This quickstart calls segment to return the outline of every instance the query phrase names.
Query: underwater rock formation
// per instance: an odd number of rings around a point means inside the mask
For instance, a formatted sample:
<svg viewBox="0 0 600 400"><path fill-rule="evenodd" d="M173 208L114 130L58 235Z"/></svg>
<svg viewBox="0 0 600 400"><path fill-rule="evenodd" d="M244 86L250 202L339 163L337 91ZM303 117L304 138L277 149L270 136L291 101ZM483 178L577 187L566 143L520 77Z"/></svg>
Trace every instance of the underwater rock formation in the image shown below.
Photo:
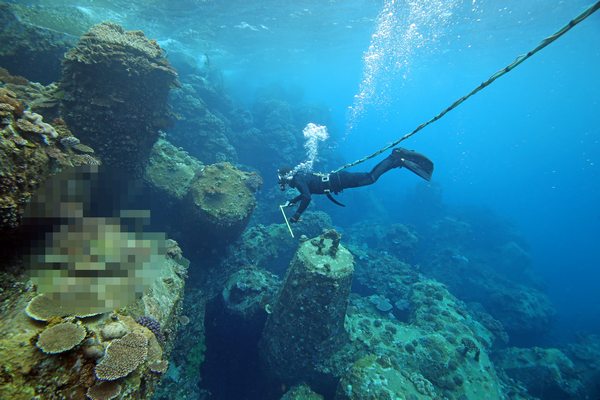
<svg viewBox="0 0 600 400"><path fill-rule="evenodd" d="M29 81L24 77L16 75L12 75L5 69L0 66L0 86L15 93L17 98L27 105L27 108L34 113L42 115L44 120L51 121L60 117L59 102L60 93L58 90L58 85L54 83L45 86L39 83Z"/></svg>
<svg viewBox="0 0 600 400"><path fill-rule="evenodd" d="M186 196L196 176L204 169L204 165L185 151L172 145L169 141L161 138L154 145L151 151L149 159L145 169L144 178L150 189L155 195L160 196L165 200L171 199L171 202L179 202Z"/></svg>
<svg viewBox="0 0 600 400"><path fill-rule="evenodd" d="M274 275L266 271L256 268L244 268L230 276L222 292L222 299L226 310L230 313L238 316L246 320L250 320L259 313L261 313L268 309L279 287L279 279Z"/></svg>
<svg viewBox="0 0 600 400"><path fill-rule="evenodd" d="M51 124L44 121L40 115L24 110L26 105L9 90L0 87L0 236L20 225L26 206L36 190L51 176L61 170L84 165L92 166L99 165L99 161L89 153L81 151L78 146L63 145L67 142L76 139L62 120L54 120Z"/></svg>
<svg viewBox="0 0 600 400"><path fill-rule="evenodd" d="M223 260L221 268L232 272L248 265L257 266L277 275L283 277L297 248L297 240L291 237L285 224L278 224L264 225L258 224L250 227L244 231L239 240L228 248L227 257ZM297 236L315 237L333 225L328 215L323 212L309 212L303 214L302 220L293 226L294 231Z"/></svg>
<svg viewBox="0 0 600 400"><path fill-rule="evenodd" d="M15 74L23 75L30 80L48 84L60 78L61 62L63 56L75 41L72 37L51 29L47 29L24 22L21 14L27 9L14 5L0 3L0 43L0 65Z"/></svg>
<svg viewBox="0 0 600 400"><path fill-rule="evenodd" d="M431 383L418 374L412 374L399 367L393 366L388 358L368 355L355 362L349 372L340 381L335 400L364 400L397 399L428 400L437 398L435 389Z"/></svg>
<svg viewBox="0 0 600 400"><path fill-rule="evenodd" d="M102 23L91 28L65 56L62 79L60 85L64 95L62 99L62 113L65 119L81 138L95 148L104 163L121 173L137 175L141 172L153 145L159 136L159 130L168 124L167 99L170 88L176 83L177 74L167 61L162 50L155 41L147 39L141 31L126 31L114 23Z"/></svg>
<svg viewBox="0 0 600 400"><path fill-rule="evenodd" d="M490 348L493 341L493 335L476 321L472 319L461 305L440 283L422 278L412 286L409 298L411 314L408 322L399 321L390 313L381 313L370 300L353 295L345 325L350 337L351 345L347 351L354 361L354 365L349 371L339 370L342 375L335 399L360 399L399 398L434 399L442 398L453 399L503 399L503 386L489 357Z"/></svg>
<svg viewBox="0 0 600 400"><path fill-rule="evenodd" d="M481 304L489 314L503 324L511 339L520 344L529 344L532 338L547 332L555 314L555 310L547 295L538 288L538 283L532 280L527 270L529 257L522 247L517 245L514 239L502 232L497 233L499 243L478 243L474 228L470 223L454 217L445 217L434 223L429 227L431 238L427 244L427 248L422 250L429 256L421 261L422 272L448 285L453 294L467 302L475 302Z"/></svg>
<svg viewBox="0 0 600 400"><path fill-rule="evenodd" d="M258 174L245 172L238 169L226 162L206 166L191 186L188 194L190 198L186 212L192 218L197 220L206 236L222 240L231 240L236 238L245 228L256 205L254 194L262 184L262 179Z"/></svg>
<svg viewBox="0 0 600 400"><path fill-rule="evenodd" d="M183 399L205 399L199 387L201 380L201 367L205 359L206 346L205 341L205 316L206 294L201 290L188 286L183 302L184 315L180 315L177 319L178 323L177 336L171 355L168 368L154 395L153 399L160 400Z"/></svg>
<svg viewBox="0 0 600 400"><path fill-rule="evenodd" d="M583 388L581 398L600 398L600 336L591 334L578 337L577 341L568 345L563 351L568 358L573 361L576 376L580 379L583 384Z"/></svg>
<svg viewBox="0 0 600 400"><path fill-rule="evenodd" d="M414 259L419 241L418 235L414 229L402 224L376 224L372 222L366 221L354 225L348 234L351 238L351 242L368 249L388 252L400 260L409 262Z"/></svg>
<svg viewBox="0 0 600 400"><path fill-rule="evenodd" d="M527 388L528 393L533 396L545 399L583 399L582 393L583 385L572 361L559 349L533 347L535 348L510 348L500 351L495 359L497 367L503 370L507 375Z"/></svg>
<svg viewBox="0 0 600 400"><path fill-rule="evenodd" d="M316 393L306 384L301 384L303 385L294 386L282 396L280 400L323 400L323 396Z"/></svg>
<svg viewBox="0 0 600 400"><path fill-rule="evenodd" d="M193 232L197 246L198 241L205 240L204 246L222 246L229 241L236 239L246 226L256 204L255 193L262 184L262 180L258 174L239 170L229 163L221 163L210 165L204 165L184 151L175 147L163 138L154 145L143 177L149 194L150 208L159 211L158 214L167 214L171 220L175 216L185 223L178 223L177 231ZM171 225L168 221L164 225Z"/></svg>
<svg viewBox="0 0 600 400"><path fill-rule="evenodd" d="M283 285L276 298L264 329L261 344L262 356L269 373L288 383L303 381L318 383L326 378L322 371L315 371L316 364L330 357L343 343L345 337L343 324L350 291L354 262L351 253L340 245L340 235L332 230L318 237L301 244L289 268Z"/></svg>
<svg viewBox="0 0 600 400"><path fill-rule="evenodd" d="M6 302L0 312L0 349L1 369L3 380L0 386L0 398L7 399L56 398L82 399L87 398L102 398L103 393L122 393L122 398L143 399L150 398L166 367L177 327L187 269L184 258L177 259L165 254L162 260L161 273L140 299L111 313L105 313L92 318L58 317L52 318L47 324L35 321L24 312L27 304L35 294L35 290L12 293L10 301ZM159 322L166 341L160 342L152 331L136 322L135 317L150 316ZM116 382L112 384L102 383L107 379Z"/></svg>
<svg viewBox="0 0 600 400"><path fill-rule="evenodd" d="M181 88L172 92L170 103L177 112L177 117L173 127L169 129L169 139L176 145L185 147L195 157L204 163L211 163L229 161L234 163L237 159L236 151L228 139L231 134L228 119L206 103L211 100L215 101L219 96L211 90L209 91L210 86L205 80L198 80L191 83L184 82ZM207 91L213 95L207 96Z"/></svg>

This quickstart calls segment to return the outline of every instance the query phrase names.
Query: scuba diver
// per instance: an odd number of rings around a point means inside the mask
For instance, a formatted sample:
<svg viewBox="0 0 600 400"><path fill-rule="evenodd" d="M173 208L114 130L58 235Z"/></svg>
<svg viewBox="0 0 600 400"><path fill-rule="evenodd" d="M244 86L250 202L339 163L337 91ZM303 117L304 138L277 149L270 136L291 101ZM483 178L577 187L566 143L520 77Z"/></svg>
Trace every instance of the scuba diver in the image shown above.
<svg viewBox="0 0 600 400"><path fill-rule="evenodd" d="M396 147L389 156L374 166L370 172L359 172L355 173L343 171L327 174L299 171L294 173L290 167L281 167L278 171L278 181L281 191L285 190L287 185L298 190L300 194L287 202L281 207L289 207L301 202L296 212L288 221L297 222L310 203L312 194L324 194L334 203L340 206L345 206L332 197L331 193L339 194L343 189L365 186L375 183L384 173L394 168L400 168L404 167L427 181L431 179L434 167L433 162L423 155L414 151Z"/></svg>

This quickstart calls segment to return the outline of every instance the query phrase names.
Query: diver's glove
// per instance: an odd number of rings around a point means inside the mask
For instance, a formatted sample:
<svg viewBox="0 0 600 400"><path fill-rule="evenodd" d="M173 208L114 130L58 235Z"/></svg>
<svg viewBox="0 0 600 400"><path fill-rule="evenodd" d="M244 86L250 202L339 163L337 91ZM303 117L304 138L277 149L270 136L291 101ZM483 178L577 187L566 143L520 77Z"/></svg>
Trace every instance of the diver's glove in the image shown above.
<svg viewBox="0 0 600 400"><path fill-rule="evenodd" d="M294 205L294 203L290 201L287 201L281 206L285 208L287 207L290 207Z"/></svg>
<svg viewBox="0 0 600 400"><path fill-rule="evenodd" d="M299 221L300 219L300 215L296 214L295 214L288 220L292 223L295 223Z"/></svg>

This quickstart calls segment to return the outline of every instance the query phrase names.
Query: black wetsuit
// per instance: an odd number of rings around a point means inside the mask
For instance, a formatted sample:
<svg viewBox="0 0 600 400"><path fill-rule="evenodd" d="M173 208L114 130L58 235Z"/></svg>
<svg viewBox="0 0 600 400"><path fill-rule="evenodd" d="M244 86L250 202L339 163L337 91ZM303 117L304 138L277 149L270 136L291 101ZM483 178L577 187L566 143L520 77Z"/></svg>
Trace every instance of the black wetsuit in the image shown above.
<svg viewBox="0 0 600 400"><path fill-rule="evenodd" d="M369 185L375 182L384 173L390 169L401 166L398 161L389 156L374 167L371 172L360 172L354 173L343 171L325 175L324 174L300 172L295 174L288 184L297 190L301 193L289 202L293 204L300 202L298 209L291 219L293 222L298 221L301 215L306 209L310 203L312 194L319 194L338 193L345 189Z"/></svg>
<svg viewBox="0 0 600 400"><path fill-rule="evenodd" d="M369 185L377 181L381 175L393 168L405 167L425 180L429 180L433 171L433 163L425 156L414 151L401 148L395 148L390 155L374 166L370 172L362 172L354 173L343 171L324 175L324 174L300 172L293 175L292 179L287 182L290 186L298 190L301 193L290 201L291 204L301 202L296 212L289 221L294 222L298 221L301 215L306 209L310 203L312 194L323 194L338 193L345 189ZM334 202L338 203L330 197Z"/></svg>

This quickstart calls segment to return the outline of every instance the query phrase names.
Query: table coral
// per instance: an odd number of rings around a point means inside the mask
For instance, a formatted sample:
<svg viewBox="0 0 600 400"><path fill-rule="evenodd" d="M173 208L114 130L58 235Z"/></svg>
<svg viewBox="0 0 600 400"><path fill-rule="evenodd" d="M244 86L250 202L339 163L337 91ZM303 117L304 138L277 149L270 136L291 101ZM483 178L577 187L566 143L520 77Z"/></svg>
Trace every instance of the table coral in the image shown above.
<svg viewBox="0 0 600 400"><path fill-rule="evenodd" d="M132 332L120 339L116 339L108 345L105 355L96 366L95 371L97 378L103 380L112 381L126 376L135 370L139 365L145 361L148 354L148 339L143 335L138 333Z"/></svg>
<svg viewBox="0 0 600 400"><path fill-rule="evenodd" d="M89 388L86 394L89 399L94 400L111 400L117 398L120 394L122 389L121 385L115 382L109 381L99 382L95 385Z"/></svg>
<svg viewBox="0 0 600 400"><path fill-rule="evenodd" d="M69 322L64 322L46 328L39 336L36 344L39 349L48 354L55 354L64 352L70 350L82 342L86 335L86 329L81 325Z"/></svg>

